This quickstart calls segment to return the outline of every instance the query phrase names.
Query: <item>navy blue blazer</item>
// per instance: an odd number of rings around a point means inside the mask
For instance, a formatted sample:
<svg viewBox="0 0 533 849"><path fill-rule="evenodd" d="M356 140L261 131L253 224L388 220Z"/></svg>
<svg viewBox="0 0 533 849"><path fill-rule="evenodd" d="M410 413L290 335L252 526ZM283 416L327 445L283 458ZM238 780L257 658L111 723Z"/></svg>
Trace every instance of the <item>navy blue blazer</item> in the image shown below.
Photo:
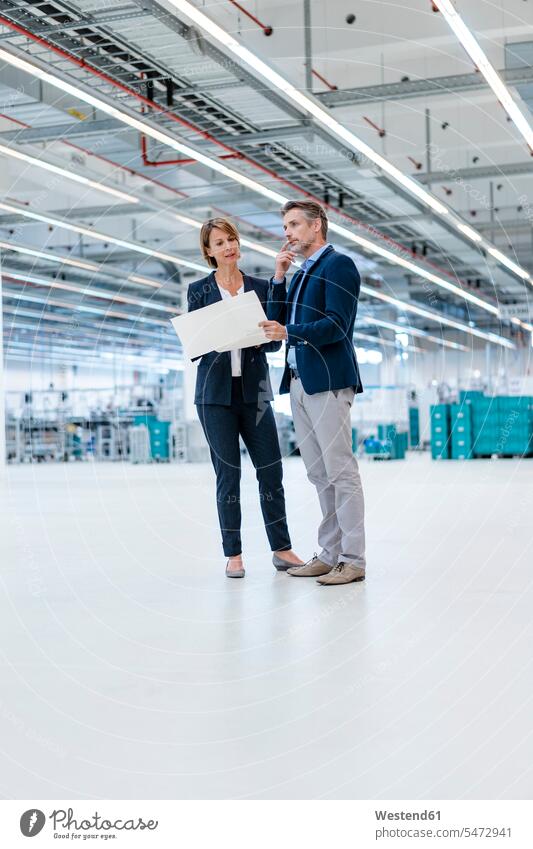
<svg viewBox="0 0 533 849"><path fill-rule="evenodd" d="M287 291L285 283L271 284L267 312L268 318L279 322L287 327L288 341L295 349L297 367L304 390L308 395L352 386L357 394L363 390L353 343L353 333L360 288L360 277L355 264L351 258L329 246L309 268L299 293L294 324L288 324L295 291L302 274L301 269L295 272ZM280 388L280 394L289 392L290 372L286 361Z"/></svg>
<svg viewBox="0 0 533 849"><path fill-rule="evenodd" d="M232 390L231 353L213 351L201 356L198 368L194 404L218 404L230 407ZM274 400L265 353L279 350L282 342L269 342L257 347L244 348L241 352L241 364L243 399L245 403L258 403L259 394L262 403ZM205 277L189 285L187 294L188 312L210 305L222 299L213 271ZM255 290L266 312L269 284L267 280L243 274L245 292Z"/></svg>

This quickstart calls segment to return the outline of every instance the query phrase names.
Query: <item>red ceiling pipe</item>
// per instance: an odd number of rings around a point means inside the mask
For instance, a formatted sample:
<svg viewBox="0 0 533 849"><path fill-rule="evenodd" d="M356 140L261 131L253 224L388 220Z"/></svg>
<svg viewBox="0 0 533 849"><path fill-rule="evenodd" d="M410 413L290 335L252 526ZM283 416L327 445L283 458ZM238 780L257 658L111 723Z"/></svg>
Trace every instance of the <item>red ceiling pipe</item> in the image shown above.
<svg viewBox="0 0 533 849"><path fill-rule="evenodd" d="M407 158L410 160L416 169L417 170L421 170L423 166L423 164L412 157L408 156Z"/></svg>
<svg viewBox="0 0 533 849"><path fill-rule="evenodd" d="M382 128L377 125L377 124L367 117L363 115L363 118L371 127L377 131L380 138L382 138L386 136L386 131Z"/></svg>
<svg viewBox="0 0 533 849"><path fill-rule="evenodd" d="M147 141L145 136L141 133L141 153L143 165L155 167L170 165L187 165L194 164L198 161L193 158L186 158L166 160L159 160L153 161L148 159L147 152ZM224 159L241 159L244 157L237 153L223 155L223 156L217 158Z"/></svg>
<svg viewBox="0 0 533 849"><path fill-rule="evenodd" d="M141 155L144 166L150 166L155 167L169 165L184 165L193 164L198 161L193 158L185 158L153 161L148 159L147 139L145 135L141 133L140 135ZM232 153L225 155L219 158L243 158L242 154ZM147 111L144 102L141 105L141 112L143 115ZM145 79L145 73L141 71L141 79Z"/></svg>

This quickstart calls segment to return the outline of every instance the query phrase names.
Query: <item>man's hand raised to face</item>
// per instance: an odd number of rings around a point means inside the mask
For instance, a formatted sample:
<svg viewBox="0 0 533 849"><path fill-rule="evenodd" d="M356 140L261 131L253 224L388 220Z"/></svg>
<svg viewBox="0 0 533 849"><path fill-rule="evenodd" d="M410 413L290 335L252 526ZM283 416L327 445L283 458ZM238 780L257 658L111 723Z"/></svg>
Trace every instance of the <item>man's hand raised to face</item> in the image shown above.
<svg viewBox="0 0 533 849"><path fill-rule="evenodd" d="M285 276L291 264L294 260L296 256L295 252L290 249L289 241L286 241L279 252L276 257L274 279L277 280L282 280Z"/></svg>

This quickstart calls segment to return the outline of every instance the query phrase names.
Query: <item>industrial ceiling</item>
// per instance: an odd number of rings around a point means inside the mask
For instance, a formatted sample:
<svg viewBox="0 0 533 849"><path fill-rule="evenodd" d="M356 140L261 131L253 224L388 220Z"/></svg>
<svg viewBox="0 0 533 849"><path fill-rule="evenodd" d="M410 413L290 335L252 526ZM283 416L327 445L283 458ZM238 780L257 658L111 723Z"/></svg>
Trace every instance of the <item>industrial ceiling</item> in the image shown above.
<svg viewBox="0 0 533 849"><path fill-rule="evenodd" d="M313 197L328 206L332 242L353 255L363 275L359 323L368 335L394 340L394 325L411 326L428 349L449 344L463 350L489 342L507 350L531 344L529 301L532 284L533 169L530 149L434 3L418 0L406 4L358 2L214 3L207 6L175 0L36 2L1 0L0 7L0 155L3 159L0 216L5 351L17 362L49 353L75 361L78 352L152 352L170 358L180 351L168 319L183 307L186 284L206 273L198 246L198 224L212 214L228 214L238 221L243 238L243 267L268 277L282 236L278 208L285 197ZM505 13L484 2L464 1L459 10L529 121L532 83L531 8L521 1L505 2Z"/></svg>

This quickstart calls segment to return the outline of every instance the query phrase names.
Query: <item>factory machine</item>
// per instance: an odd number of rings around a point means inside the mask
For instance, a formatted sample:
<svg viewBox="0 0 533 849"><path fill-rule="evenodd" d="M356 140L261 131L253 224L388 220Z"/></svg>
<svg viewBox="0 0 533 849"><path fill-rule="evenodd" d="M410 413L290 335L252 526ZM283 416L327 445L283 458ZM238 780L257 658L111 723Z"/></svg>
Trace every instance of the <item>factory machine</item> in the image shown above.
<svg viewBox="0 0 533 849"><path fill-rule="evenodd" d="M17 408L18 392L7 393L6 428L6 456L9 463L60 461L64 462L94 460L111 462L123 460L135 462L185 462L187 458L187 428L181 419L182 399L181 392L165 392L158 386L139 391L139 387L120 387L121 391L110 400L110 390L75 390L71 399L68 392L50 390L25 393L23 406Z"/></svg>

